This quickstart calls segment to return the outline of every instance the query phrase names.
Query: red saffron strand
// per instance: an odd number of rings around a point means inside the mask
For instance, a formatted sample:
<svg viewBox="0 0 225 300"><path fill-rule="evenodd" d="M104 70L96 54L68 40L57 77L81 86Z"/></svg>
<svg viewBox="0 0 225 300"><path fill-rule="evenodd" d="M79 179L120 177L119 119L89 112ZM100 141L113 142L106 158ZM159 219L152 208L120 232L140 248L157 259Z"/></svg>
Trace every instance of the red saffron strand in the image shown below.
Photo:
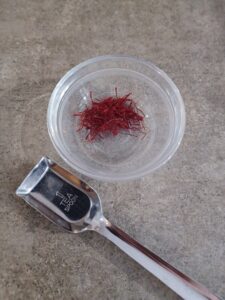
<svg viewBox="0 0 225 300"><path fill-rule="evenodd" d="M135 135L134 133L145 133L144 120L144 113L137 106L134 100L130 97L131 93L118 98L117 87L115 90L116 96L114 97L110 96L99 100L92 97L92 92L90 92L90 98L91 102L90 106L87 106L86 109L80 112L74 113L74 117L75 116L80 118L79 123L79 127L77 131L84 129L88 131L86 138L87 141L92 142L98 138L102 138L106 136L106 134L110 134L114 137L120 133L126 132L131 135Z"/></svg>

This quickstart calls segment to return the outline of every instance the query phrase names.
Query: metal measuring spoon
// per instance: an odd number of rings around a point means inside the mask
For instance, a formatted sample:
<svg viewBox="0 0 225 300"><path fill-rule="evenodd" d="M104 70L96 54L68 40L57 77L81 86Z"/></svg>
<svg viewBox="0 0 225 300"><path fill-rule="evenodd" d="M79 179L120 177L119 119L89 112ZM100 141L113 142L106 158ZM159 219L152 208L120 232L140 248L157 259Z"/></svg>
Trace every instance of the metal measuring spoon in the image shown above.
<svg viewBox="0 0 225 300"><path fill-rule="evenodd" d="M16 194L21 197L29 204L50 220L61 227L65 230L72 233L78 233L87 230L93 230L106 237L126 253L180 296L184 299L191 300L201 300L205 299L216 300L220 300L203 286L179 271L152 252L140 244L116 226L107 220L103 215L100 199L96 192L93 189L80 179L55 163L46 157L43 157L27 176L18 188Z"/></svg>

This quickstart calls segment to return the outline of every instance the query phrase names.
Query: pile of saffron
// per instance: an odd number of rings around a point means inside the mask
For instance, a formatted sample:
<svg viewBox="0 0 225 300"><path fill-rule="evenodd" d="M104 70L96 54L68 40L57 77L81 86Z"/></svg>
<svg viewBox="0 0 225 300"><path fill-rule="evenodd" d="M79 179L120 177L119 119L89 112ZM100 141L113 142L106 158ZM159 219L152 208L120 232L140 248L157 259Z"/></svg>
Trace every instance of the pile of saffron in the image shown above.
<svg viewBox="0 0 225 300"><path fill-rule="evenodd" d="M86 139L89 142L95 141L98 138L103 138L110 134L113 136L116 136L120 133L128 133L126 134L137 136L137 133L144 133L144 114L137 106L135 102L131 97L131 93L128 94L122 97L117 97L117 89L115 98L111 96L101 99L93 99L90 92L90 98L91 102L89 106L86 107L86 109L80 112L74 113L74 117L75 116L80 118L78 131L79 131L85 128L87 132Z"/></svg>

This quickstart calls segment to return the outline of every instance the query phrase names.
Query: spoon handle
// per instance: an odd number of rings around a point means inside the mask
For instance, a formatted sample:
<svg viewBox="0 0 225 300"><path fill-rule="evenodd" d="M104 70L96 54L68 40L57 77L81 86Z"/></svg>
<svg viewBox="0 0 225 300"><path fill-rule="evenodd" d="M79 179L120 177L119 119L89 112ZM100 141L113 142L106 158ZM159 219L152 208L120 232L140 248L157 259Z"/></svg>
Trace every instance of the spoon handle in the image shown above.
<svg viewBox="0 0 225 300"><path fill-rule="evenodd" d="M161 258L140 244L135 240L119 228L108 221L109 220L104 219L102 225L97 231L111 241L132 258L146 269L160 280L177 294L184 299L189 300L219 300L219 298L211 293L207 288L190 278L169 264Z"/></svg>

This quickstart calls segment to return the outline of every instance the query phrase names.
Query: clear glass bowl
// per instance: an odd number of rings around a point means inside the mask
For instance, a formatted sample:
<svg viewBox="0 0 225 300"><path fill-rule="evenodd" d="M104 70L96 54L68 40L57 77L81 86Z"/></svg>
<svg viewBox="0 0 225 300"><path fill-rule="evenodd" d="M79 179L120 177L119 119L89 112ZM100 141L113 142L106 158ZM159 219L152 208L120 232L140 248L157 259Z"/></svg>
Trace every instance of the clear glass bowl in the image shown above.
<svg viewBox="0 0 225 300"><path fill-rule="evenodd" d="M135 179L145 175L155 170L167 162L173 155L180 144L184 133L185 123L185 112L182 98L177 87L165 73L153 64L140 59L126 56L101 56L86 61L73 68L65 74L56 86L51 96L49 104L47 118L49 134L53 144L61 157L73 168L81 173L96 179L111 181ZM77 132L79 118L72 115L76 112L82 111L90 101L90 90L94 98L100 98L111 95L115 95L115 88L117 88L119 97L131 92L136 102L145 115L145 124L147 132L144 138L141 134L136 137L122 133L115 137L109 136L91 143L85 140L86 132Z"/></svg>

